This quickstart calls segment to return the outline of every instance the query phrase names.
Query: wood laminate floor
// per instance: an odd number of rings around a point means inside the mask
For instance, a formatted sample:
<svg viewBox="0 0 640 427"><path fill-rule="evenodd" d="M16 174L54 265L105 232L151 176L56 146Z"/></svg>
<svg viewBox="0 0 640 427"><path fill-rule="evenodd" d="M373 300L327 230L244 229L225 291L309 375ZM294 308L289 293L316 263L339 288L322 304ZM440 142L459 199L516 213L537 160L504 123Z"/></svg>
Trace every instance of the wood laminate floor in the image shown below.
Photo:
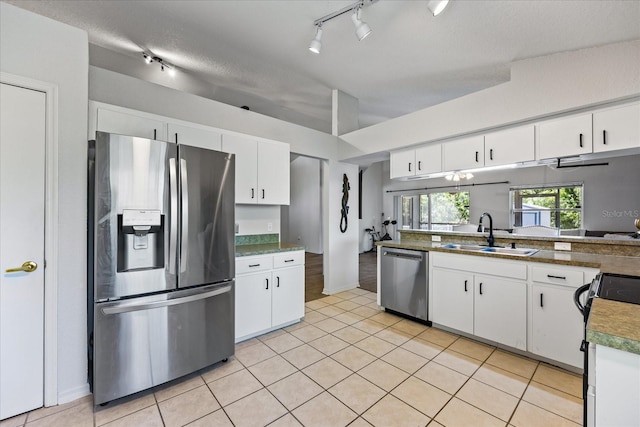
<svg viewBox="0 0 640 427"><path fill-rule="evenodd" d="M323 264L323 255L306 252L305 255L305 302L312 301L324 297L322 293L324 287ZM360 288L375 293L377 285L376 252L367 252L359 255L359 272Z"/></svg>

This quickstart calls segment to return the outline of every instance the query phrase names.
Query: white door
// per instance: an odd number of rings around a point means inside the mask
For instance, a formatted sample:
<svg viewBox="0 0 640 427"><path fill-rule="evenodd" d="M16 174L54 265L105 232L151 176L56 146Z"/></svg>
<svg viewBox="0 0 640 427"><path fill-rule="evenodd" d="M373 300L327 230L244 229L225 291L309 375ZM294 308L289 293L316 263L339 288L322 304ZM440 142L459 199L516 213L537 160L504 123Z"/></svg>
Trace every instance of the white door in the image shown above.
<svg viewBox="0 0 640 427"><path fill-rule="evenodd" d="M591 153L593 148L592 127L592 118L591 114L585 114L583 115L570 117L541 123L538 127L539 138L538 153L538 158L542 159L572 156L582 154Z"/></svg>
<svg viewBox="0 0 640 427"><path fill-rule="evenodd" d="M406 151L392 152L390 155L390 178L394 178L410 176L414 176L416 168L415 161L415 154L416 150L404 150Z"/></svg>
<svg viewBox="0 0 640 427"><path fill-rule="evenodd" d="M46 98L45 93L0 83L0 301L0 420L43 406L44 330L44 276L45 148ZM30 262L38 266L34 271L7 272L7 270L25 265L25 269L29 269Z"/></svg>
<svg viewBox="0 0 640 427"><path fill-rule="evenodd" d="M443 144L444 171L456 171L476 168L484 166L484 136L473 136L475 137L464 138Z"/></svg>
<svg viewBox="0 0 640 427"><path fill-rule="evenodd" d="M267 329L271 327L271 312L272 276L270 271L253 274L242 275L236 276L235 302L235 334L236 340L251 334Z"/></svg>
<svg viewBox="0 0 640 427"><path fill-rule="evenodd" d="M416 171L416 175L435 173L442 171L442 147L441 143L436 145L430 145L416 149L415 151Z"/></svg>
<svg viewBox="0 0 640 427"><path fill-rule="evenodd" d="M98 109L97 126L97 130L99 131L150 139L166 141L165 126L163 122L146 117L142 117L131 114L104 109Z"/></svg>
<svg viewBox="0 0 640 427"><path fill-rule="evenodd" d="M431 284L433 291L433 301L438 301L433 307L432 318L433 322L446 326L471 334L473 334L473 316L474 310L473 303L474 299L473 290L473 275L467 272L444 270L433 268L433 279Z"/></svg>
<svg viewBox="0 0 640 427"><path fill-rule="evenodd" d="M532 161L535 157L535 146L534 125L528 125L485 135L485 166L494 166L511 164L521 162Z"/></svg>
<svg viewBox="0 0 640 427"><path fill-rule="evenodd" d="M304 295L305 291L304 282L304 266L296 266L298 267L275 269L273 272L272 313L272 326L276 326L293 321L301 319L304 315Z"/></svg>
<svg viewBox="0 0 640 427"><path fill-rule="evenodd" d="M220 151L221 149L221 134L212 130L207 129L181 125L172 123L168 123L167 127L168 131L168 141L201 148Z"/></svg>

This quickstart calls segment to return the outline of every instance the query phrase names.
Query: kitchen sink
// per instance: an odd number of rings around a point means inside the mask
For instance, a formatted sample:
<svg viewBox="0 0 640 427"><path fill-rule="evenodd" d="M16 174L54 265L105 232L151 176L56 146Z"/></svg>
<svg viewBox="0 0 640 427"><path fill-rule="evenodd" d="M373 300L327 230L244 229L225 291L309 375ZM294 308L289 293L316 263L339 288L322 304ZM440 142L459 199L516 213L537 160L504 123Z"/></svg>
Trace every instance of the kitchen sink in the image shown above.
<svg viewBox="0 0 640 427"><path fill-rule="evenodd" d="M441 247L447 249L454 249L459 250L480 252L490 254L498 254L518 256L529 256L534 254L538 252L538 249L528 248L514 248L492 247L485 246L481 245L465 244L446 244Z"/></svg>
<svg viewBox="0 0 640 427"><path fill-rule="evenodd" d="M488 247L483 248L479 251L486 253L504 254L518 256L529 256L534 254L538 252L538 249L526 248L508 248Z"/></svg>

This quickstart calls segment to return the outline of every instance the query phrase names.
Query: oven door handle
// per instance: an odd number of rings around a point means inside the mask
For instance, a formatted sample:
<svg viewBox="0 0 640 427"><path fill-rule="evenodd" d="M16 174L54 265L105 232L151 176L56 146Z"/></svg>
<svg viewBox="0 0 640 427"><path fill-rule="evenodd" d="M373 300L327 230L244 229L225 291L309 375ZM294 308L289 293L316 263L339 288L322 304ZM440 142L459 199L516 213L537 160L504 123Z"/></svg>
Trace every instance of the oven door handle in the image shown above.
<svg viewBox="0 0 640 427"><path fill-rule="evenodd" d="M580 287L574 292L574 296L573 298L576 306L583 315L584 315L584 311L585 309L583 305L580 300L580 297L583 293L588 291L591 285L590 283L584 285Z"/></svg>

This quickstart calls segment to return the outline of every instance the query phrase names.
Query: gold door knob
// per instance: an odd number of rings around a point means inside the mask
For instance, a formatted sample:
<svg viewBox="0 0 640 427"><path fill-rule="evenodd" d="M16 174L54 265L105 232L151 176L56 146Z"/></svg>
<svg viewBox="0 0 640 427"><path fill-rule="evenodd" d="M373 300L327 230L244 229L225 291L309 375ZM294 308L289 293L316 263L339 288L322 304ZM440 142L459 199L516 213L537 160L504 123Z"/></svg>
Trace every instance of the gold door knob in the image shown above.
<svg viewBox="0 0 640 427"><path fill-rule="evenodd" d="M10 268L6 270L6 273L21 272L32 272L36 270L37 268L37 263L36 263L32 261L26 261L20 267Z"/></svg>

